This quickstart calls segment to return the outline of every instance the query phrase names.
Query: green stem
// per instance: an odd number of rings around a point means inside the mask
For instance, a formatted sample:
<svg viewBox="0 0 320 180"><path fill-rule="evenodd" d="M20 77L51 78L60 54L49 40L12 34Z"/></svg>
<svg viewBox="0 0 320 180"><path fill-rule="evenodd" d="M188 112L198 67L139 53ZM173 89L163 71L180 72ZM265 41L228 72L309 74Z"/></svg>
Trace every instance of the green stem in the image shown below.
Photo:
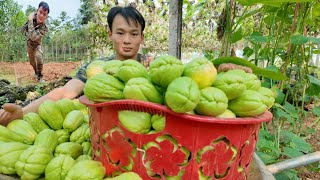
<svg viewBox="0 0 320 180"><path fill-rule="evenodd" d="M277 145L278 150L280 147L280 136L282 125L284 121L285 120L280 120L280 123L277 129L277 141L276 139Z"/></svg>
<svg viewBox="0 0 320 180"><path fill-rule="evenodd" d="M233 27L232 32L234 32L237 28L239 24L243 19L246 11L247 11L248 7L249 6L246 6L238 21L237 21Z"/></svg>

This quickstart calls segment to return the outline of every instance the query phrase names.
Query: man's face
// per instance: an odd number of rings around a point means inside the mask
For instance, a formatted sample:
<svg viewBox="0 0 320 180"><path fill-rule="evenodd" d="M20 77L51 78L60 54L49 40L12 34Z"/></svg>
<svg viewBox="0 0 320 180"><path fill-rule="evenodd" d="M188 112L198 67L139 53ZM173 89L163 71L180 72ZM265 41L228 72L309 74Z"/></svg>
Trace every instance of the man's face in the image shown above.
<svg viewBox="0 0 320 180"><path fill-rule="evenodd" d="M140 46L144 39L144 37L142 33L142 28L140 24L138 22L137 25L134 21L130 21L130 26L124 17L120 15L116 15L116 16L113 21L112 27L112 31L110 32L109 33L109 38L113 43L113 47L116 52L116 59L121 60L132 59L136 59Z"/></svg>
<svg viewBox="0 0 320 180"><path fill-rule="evenodd" d="M48 16L48 11L42 8L44 7L40 6L37 11L37 24L43 24L46 20Z"/></svg>

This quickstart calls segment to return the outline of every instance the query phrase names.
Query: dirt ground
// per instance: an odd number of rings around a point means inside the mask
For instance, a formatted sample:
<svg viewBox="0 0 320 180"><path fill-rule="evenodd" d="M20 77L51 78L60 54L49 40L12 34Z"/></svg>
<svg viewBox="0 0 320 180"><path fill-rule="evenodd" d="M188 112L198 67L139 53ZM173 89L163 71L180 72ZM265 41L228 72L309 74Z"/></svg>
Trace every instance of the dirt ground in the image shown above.
<svg viewBox="0 0 320 180"><path fill-rule="evenodd" d="M34 73L31 65L27 62L19 62L14 64L12 63L0 62L0 79L7 79L12 83L16 83L18 79L20 86L32 84L37 84L38 82L33 78ZM57 62L49 62L44 64L43 75L44 73L44 79L46 82L50 82L58 80L66 76L74 75L77 69L81 64L80 62L65 62L61 63ZM316 180L320 179L320 173L315 173L313 172L311 173L304 167L298 169L301 172L300 177L303 180ZM314 151L320 151L320 145L319 147L320 137L320 127L316 128L316 133L306 140L313 146ZM306 125L313 123L310 117L309 119L305 121ZM313 117L316 118L318 117Z"/></svg>
<svg viewBox="0 0 320 180"><path fill-rule="evenodd" d="M36 84L37 82L34 77L34 72L31 65L27 62L20 62L14 63L0 62L0 79L8 79L10 82L15 83L19 82L20 85ZM80 62L65 62L61 63L57 62L49 62L44 64L43 69L44 81L49 82L54 81L66 76L70 75L70 73L74 73L76 69L80 66Z"/></svg>

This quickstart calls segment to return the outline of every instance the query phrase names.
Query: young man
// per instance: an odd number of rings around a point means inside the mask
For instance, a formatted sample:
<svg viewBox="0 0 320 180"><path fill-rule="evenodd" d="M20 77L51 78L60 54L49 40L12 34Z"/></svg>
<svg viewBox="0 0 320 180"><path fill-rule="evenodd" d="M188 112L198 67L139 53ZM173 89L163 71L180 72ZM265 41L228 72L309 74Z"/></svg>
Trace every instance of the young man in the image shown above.
<svg viewBox="0 0 320 180"><path fill-rule="evenodd" d="M106 59L117 59L119 60L134 59L140 62L146 66L150 65L149 64L149 60L140 54L138 54L139 49L144 40L144 36L143 32L145 27L145 21L141 13L131 6L125 7L115 7L110 10L107 17L109 28L110 30L109 35L109 39L112 41L115 54L113 57ZM20 106L13 104L7 104L3 105L3 109L0 110L0 124L5 125L11 121L15 119L21 119L24 114L31 112L37 112L38 108L43 101L47 100L51 100L56 101L65 98L71 99L75 98L81 94L84 88L85 82L86 82L85 69L87 64L78 71L78 72L76 77L71 80L62 87L55 89L26 106L22 108Z"/></svg>
<svg viewBox="0 0 320 180"><path fill-rule="evenodd" d="M144 36L143 32L145 27L145 20L141 14L138 10L131 6L127 6L125 7L115 7L111 8L108 14L107 19L108 25L110 30L109 33L109 38L113 43L113 49L115 50L115 54L105 59L99 59L107 61L115 59L120 60L132 59L136 60L141 63L146 67L148 67L151 59L144 55L138 53L140 46L144 40ZM89 64L82 66L77 73L76 78L80 80L85 83L87 78L86 77L86 69Z"/></svg>
<svg viewBox="0 0 320 180"><path fill-rule="evenodd" d="M43 82L43 76L42 72L43 68L43 52L41 48L41 41L43 37L48 31L48 29L45 23L46 20L50 11L48 4L45 2L40 2L36 13L31 13L28 17L28 21L24 27L22 28L23 34L24 32L27 37L27 49L29 61L35 73L35 76L39 82Z"/></svg>

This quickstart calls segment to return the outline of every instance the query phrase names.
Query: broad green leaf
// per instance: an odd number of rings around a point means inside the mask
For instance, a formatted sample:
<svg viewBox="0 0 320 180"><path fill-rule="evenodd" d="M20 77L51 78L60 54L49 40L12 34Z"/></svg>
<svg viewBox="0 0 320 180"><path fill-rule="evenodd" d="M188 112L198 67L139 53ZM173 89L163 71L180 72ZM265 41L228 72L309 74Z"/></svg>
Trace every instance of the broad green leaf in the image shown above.
<svg viewBox="0 0 320 180"><path fill-rule="evenodd" d="M241 4L246 6L250 6L255 4L262 3L260 1L262 0L236 0ZM274 6L278 6L281 4L279 3L274 3Z"/></svg>
<svg viewBox="0 0 320 180"><path fill-rule="evenodd" d="M274 117L283 118L284 118L292 124L295 124L295 122L290 115L283 110L279 108L276 108L274 111Z"/></svg>
<svg viewBox="0 0 320 180"><path fill-rule="evenodd" d="M299 137L299 138L292 139L294 140L291 142L295 144L295 147L296 149L305 153L311 152L312 151L312 147L311 144L308 143L303 139Z"/></svg>
<svg viewBox="0 0 320 180"><path fill-rule="evenodd" d="M274 139L274 135L267 131L268 130L261 129L259 135L259 141L260 139L273 140Z"/></svg>
<svg viewBox="0 0 320 180"><path fill-rule="evenodd" d="M286 112L288 112L291 116L295 118L299 118L298 114L294 106L291 104L287 102L285 102L284 106L283 106Z"/></svg>
<svg viewBox="0 0 320 180"><path fill-rule="evenodd" d="M292 139L295 138L296 138L297 134L296 136L293 132L286 130L282 131L281 130L281 134L283 137L284 142L288 144L289 143L294 140Z"/></svg>
<svg viewBox="0 0 320 180"><path fill-rule="evenodd" d="M237 0L240 4L244 5L249 6L260 3L260 4L264 4L274 6L278 6L282 3L283 3L292 2L290 3L298 2L302 3L303 2L312 2L315 0L271 0L273 1L269 0Z"/></svg>
<svg viewBox="0 0 320 180"><path fill-rule="evenodd" d="M320 107L315 107L312 109L312 113L313 113L319 117L320 117Z"/></svg>
<svg viewBox="0 0 320 180"><path fill-rule="evenodd" d="M254 52L254 50L248 47L245 47L243 50L243 55L247 57L250 57Z"/></svg>
<svg viewBox="0 0 320 180"><path fill-rule="evenodd" d="M308 43L308 38L300 34L296 34L298 35L294 35L290 38L292 39L290 40L292 44L301 45L306 43L307 41Z"/></svg>
<svg viewBox="0 0 320 180"><path fill-rule="evenodd" d="M320 54L320 49L314 49L313 52L313 54Z"/></svg>
<svg viewBox="0 0 320 180"><path fill-rule="evenodd" d="M285 155L290 158L298 157L303 155L303 153L295 149L288 147L284 147L283 150L283 155Z"/></svg>
<svg viewBox="0 0 320 180"><path fill-rule="evenodd" d="M259 157L264 163L264 164L269 165L267 164L272 164L272 163L276 162L277 157L274 157L269 154L261 152L256 152Z"/></svg>
<svg viewBox="0 0 320 180"><path fill-rule="evenodd" d="M302 180L296 175L298 175L298 171L297 171L293 169L288 169L290 170L283 171L279 173L275 174L274 173L274 177L277 179L275 180Z"/></svg>
<svg viewBox="0 0 320 180"><path fill-rule="evenodd" d="M271 149L275 148L274 142L269 140L263 139L259 139L257 143L257 149L259 149L259 151L265 151L266 149L269 150L273 150Z"/></svg>
<svg viewBox="0 0 320 180"><path fill-rule="evenodd" d="M308 80L309 78L310 83L309 87L306 89L306 93L311 96L319 96L320 94L320 80L316 79L314 76L308 75Z"/></svg>
<svg viewBox="0 0 320 180"><path fill-rule="evenodd" d="M312 16L312 20L315 21L320 19L320 3L318 3L314 5L313 6L311 10L312 12L311 11Z"/></svg>
<svg viewBox="0 0 320 180"><path fill-rule="evenodd" d="M250 36L250 38L251 42L256 43L265 43L269 41L267 37L263 36L258 32L253 32Z"/></svg>
<svg viewBox="0 0 320 180"><path fill-rule="evenodd" d="M315 43L315 44L319 44L320 42L320 38L310 37L308 37L309 41Z"/></svg>
<svg viewBox="0 0 320 180"><path fill-rule="evenodd" d="M237 32L236 30L236 32L232 34L231 39L231 43L235 43L243 38L242 35L242 28L239 28Z"/></svg>
<svg viewBox="0 0 320 180"><path fill-rule="evenodd" d="M251 68L254 74L265 77L275 80L283 80L287 78L287 77L280 72L276 72L265 69L260 68L255 65L252 63L242 58L236 57L222 57L212 60L212 63L215 65L219 65L225 63L231 63L240 65L245 66Z"/></svg>
<svg viewBox="0 0 320 180"><path fill-rule="evenodd" d="M249 17L257 13L260 13L261 12L263 7L256 9L249 12L241 17L237 22L238 23L239 23L248 17Z"/></svg>
<svg viewBox="0 0 320 180"><path fill-rule="evenodd" d="M271 87L271 90L274 92L275 96L275 103L282 104L285 98L285 94L275 85Z"/></svg>
<svg viewBox="0 0 320 180"><path fill-rule="evenodd" d="M305 153L312 151L312 146L308 143L302 138L298 136L290 131L286 130L287 131L282 131L281 134L283 137L283 139L286 144L290 144L290 146L296 149Z"/></svg>

